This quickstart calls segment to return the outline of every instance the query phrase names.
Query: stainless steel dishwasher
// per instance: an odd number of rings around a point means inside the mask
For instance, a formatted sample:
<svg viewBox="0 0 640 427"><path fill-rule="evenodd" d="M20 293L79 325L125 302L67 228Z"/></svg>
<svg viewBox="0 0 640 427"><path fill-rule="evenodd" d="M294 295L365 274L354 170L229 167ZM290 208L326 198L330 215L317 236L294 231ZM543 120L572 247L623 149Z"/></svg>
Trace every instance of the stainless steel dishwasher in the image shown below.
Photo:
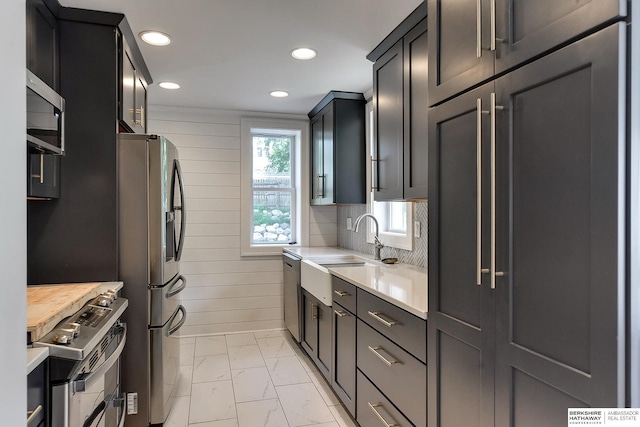
<svg viewBox="0 0 640 427"><path fill-rule="evenodd" d="M301 282L300 280L301 274L300 266L301 260L287 253L283 253L284 296L284 319L285 325L297 342L300 342L300 337L302 312L301 297L302 299Z"/></svg>

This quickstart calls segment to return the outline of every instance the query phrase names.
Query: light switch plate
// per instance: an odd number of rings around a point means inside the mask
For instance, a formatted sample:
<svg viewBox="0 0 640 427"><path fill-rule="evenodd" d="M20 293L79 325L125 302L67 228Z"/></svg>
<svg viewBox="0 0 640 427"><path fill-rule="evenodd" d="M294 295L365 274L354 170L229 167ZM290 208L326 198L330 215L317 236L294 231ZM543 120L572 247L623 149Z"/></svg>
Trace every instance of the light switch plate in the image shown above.
<svg viewBox="0 0 640 427"><path fill-rule="evenodd" d="M420 221L415 221L414 224L414 237L418 238L421 237L421 225Z"/></svg>
<svg viewBox="0 0 640 427"><path fill-rule="evenodd" d="M349 216L346 220L346 226L347 230L352 230L352 218L350 217Z"/></svg>

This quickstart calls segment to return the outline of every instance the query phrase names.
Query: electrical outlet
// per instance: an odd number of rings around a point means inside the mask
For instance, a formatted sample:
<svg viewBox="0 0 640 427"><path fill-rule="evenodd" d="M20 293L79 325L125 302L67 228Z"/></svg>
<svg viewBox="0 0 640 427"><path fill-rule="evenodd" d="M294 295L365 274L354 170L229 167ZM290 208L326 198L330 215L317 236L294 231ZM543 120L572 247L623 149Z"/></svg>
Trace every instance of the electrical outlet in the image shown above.
<svg viewBox="0 0 640 427"><path fill-rule="evenodd" d="M350 217L349 216L346 220L346 226L347 230L352 230L352 218Z"/></svg>
<svg viewBox="0 0 640 427"><path fill-rule="evenodd" d="M414 224L414 237L418 238L421 237L421 225L420 221L415 221Z"/></svg>

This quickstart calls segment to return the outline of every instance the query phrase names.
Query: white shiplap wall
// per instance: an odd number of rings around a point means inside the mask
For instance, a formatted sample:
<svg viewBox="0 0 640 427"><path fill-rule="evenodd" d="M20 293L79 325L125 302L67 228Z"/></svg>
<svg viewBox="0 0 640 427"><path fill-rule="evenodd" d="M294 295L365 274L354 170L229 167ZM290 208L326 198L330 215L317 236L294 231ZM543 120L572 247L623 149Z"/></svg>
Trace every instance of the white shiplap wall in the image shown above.
<svg viewBox="0 0 640 427"><path fill-rule="evenodd" d="M240 257L240 183L241 165L240 117L298 119L306 117L245 112L149 106L149 133L164 134L178 147L185 183L188 214L185 247L181 269L187 279L188 288L180 294L188 312L187 321L180 331L182 336L283 328L282 263L280 257ZM308 236L303 236L310 246L337 246L337 212L335 207L310 208ZM303 168L303 173L308 173L307 168ZM303 165L309 162L303 158Z"/></svg>

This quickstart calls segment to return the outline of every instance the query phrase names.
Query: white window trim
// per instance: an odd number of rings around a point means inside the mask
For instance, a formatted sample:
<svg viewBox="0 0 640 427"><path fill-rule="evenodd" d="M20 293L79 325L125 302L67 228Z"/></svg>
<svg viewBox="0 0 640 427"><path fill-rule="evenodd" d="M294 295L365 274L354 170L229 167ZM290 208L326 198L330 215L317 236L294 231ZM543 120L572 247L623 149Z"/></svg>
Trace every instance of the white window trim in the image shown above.
<svg viewBox="0 0 640 427"><path fill-rule="evenodd" d="M307 170L302 166L308 164L308 122L299 120L252 118L241 118L240 124L241 130L241 224L240 228L241 250L241 256L267 256L282 255L282 247L297 246L303 246L308 242L309 230L309 205L301 201L308 200L309 196ZM295 230L297 239L295 244L264 244L256 245L252 244L252 212L253 208L252 167L253 146L252 132L281 135L286 134L296 135L296 146L294 151L295 161L295 186L297 193L295 198L296 208Z"/></svg>
<svg viewBox="0 0 640 427"><path fill-rule="evenodd" d="M413 249L413 219L414 203L408 202L374 202L374 192L372 186L372 172L373 162L369 161L367 167L367 185L370 190L367 200L367 212L375 214L373 207L374 203L378 204L399 203L406 203L406 218L407 230L406 234L391 232L387 229L386 219L376 215L380 228L379 233L379 237L381 241L385 246L412 251ZM375 133L372 131L374 118L373 111L373 102L369 101L366 105L366 129L367 155L369 159L373 158L372 148L374 144ZM374 225L370 224L367 228L367 243L374 243L374 238L375 234Z"/></svg>

